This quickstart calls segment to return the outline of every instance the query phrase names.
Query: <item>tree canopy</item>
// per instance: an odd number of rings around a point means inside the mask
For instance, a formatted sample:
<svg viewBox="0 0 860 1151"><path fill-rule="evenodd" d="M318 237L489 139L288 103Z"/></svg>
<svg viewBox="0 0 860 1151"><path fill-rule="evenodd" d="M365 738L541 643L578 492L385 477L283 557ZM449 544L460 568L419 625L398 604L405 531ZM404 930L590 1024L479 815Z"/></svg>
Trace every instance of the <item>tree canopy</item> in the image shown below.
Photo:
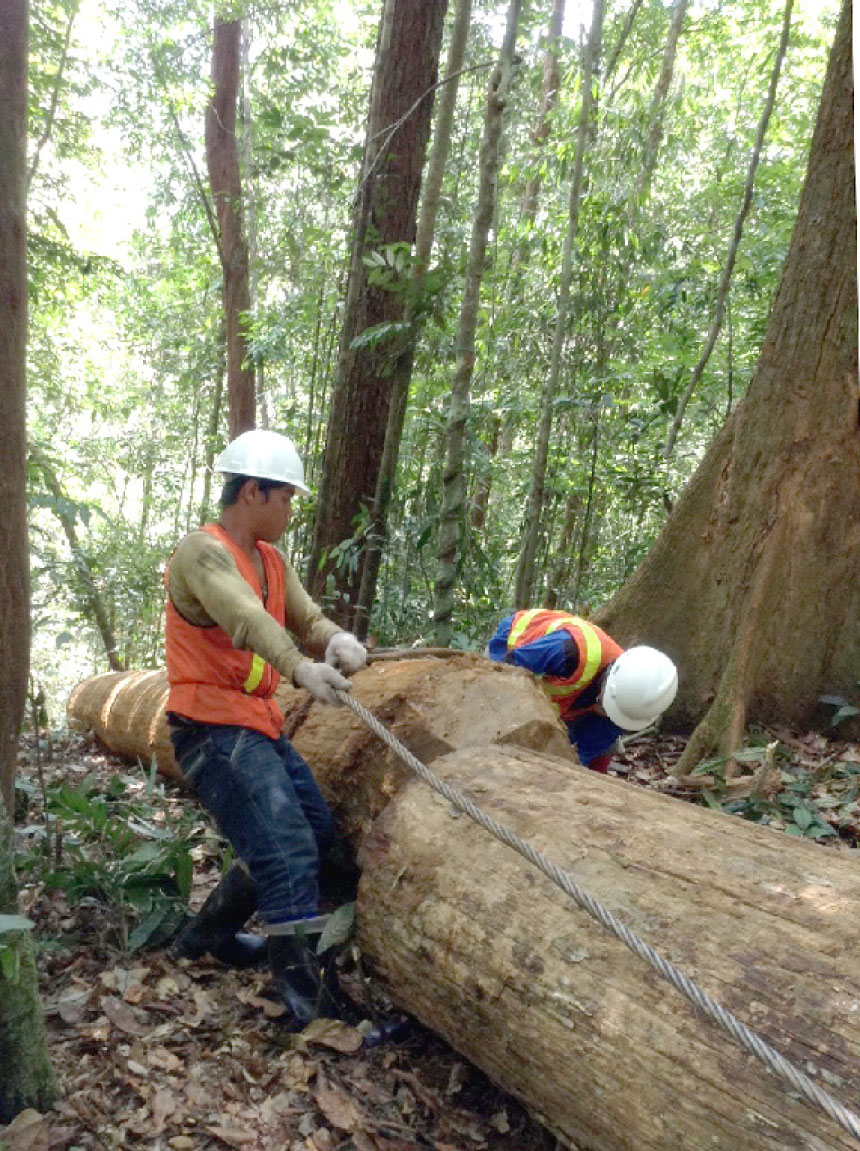
<svg viewBox="0 0 860 1151"><path fill-rule="evenodd" d="M495 200L478 298L462 466L463 501L454 569L451 643L481 648L501 612L513 606L524 539L534 556L528 582L530 600L594 611L635 571L702 456L752 380L794 222L837 13L836 3L677 4L602 4L602 33L588 63L592 8L568 4L558 35L559 5L523 5L516 34L516 61L504 110ZM162 567L179 535L213 513L212 457L228 436L221 273L206 166L204 122L211 97L212 26L209 6L171 0L129 0L111 5L34 4L31 55L29 195L30 273L29 412L34 674L60 709L69 684L109 664L146 667L161 663ZM265 3L243 10L237 139L244 225L250 258L250 309L243 321L257 385L257 421L293 436L318 491L337 367L381 5L321 0L289 8ZM508 6L483 2L472 9L428 266L406 317L415 342L384 549L368 630L386 645L430 640L457 337L480 174L478 162L488 83L501 46ZM323 597L357 584L375 492L349 493L357 512L347 535L325 545ZM374 242L363 255L367 284L406 299L413 283L409 242ZM721 330L679 420L681 399L705 349L745 192L750 197L724 297ZM385 321L352 333L353 349L374 348L383 374L402 344L404 325ZM315 501L303 502L287 546L309 579ZM790 29L751 188L750 168L786 19ZM542 418L547 432L542 481L536 490L533 465ZM571 233L571 186L578 165L577 220ZM547 100L547 59L558 78ZM557 308L565 274L567 305Z"/></svg>

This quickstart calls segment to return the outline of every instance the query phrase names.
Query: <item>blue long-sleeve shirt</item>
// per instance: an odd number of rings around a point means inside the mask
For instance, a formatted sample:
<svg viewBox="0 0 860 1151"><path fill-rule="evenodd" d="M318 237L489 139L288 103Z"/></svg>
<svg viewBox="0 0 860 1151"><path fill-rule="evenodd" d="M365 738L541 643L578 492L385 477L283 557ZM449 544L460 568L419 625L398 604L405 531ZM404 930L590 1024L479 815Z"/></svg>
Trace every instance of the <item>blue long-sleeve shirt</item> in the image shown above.
<svg viewBox="0 0 860 1151"><path fill-rule="evenodd" d="M489 658L524 668L540 678L547 675L566 678L575 674L579 661L579 652L575 641L566 629L558 629L509 651L507 643L514 617L512 613L503 619L489 643L487 651ZM572 720L566 724L570 741L576 748L579 759L586 766L609 751L623 730L606 717L589 712ZM605 671L584 688L576 700L577 706L587 708L598 701L604 677Z"/></svg>

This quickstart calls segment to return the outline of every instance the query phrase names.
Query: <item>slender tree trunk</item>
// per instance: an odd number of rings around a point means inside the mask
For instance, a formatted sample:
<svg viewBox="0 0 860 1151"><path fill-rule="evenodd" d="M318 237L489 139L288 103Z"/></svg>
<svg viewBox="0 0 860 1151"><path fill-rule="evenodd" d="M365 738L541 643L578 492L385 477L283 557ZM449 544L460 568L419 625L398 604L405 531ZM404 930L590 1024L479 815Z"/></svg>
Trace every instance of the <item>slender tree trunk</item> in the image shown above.
<svg viewBox="0 0 860 1151"><path fill-rule="evenodd" d="M860 428L858 424L857 257L850 2L845 2L832 51L795 228L755 376L673 510L660 536L634 575L595 618L624 644L646 640L667 651L680 667L680 691L667 721L680 726L699 721L678 768L682 773L716 749L731 757L742 738L745 722L807 724L820 714L819 696L829 692L855 701L860 680L860 590L856 570L860 541Z"/></svg>
<svg viewBox="0 0 860 1151"><path fill-rule="evenodd" d="M526 516L524 537L518 565L515 590L515 603L518 608L527 607L532 596L535 579L535 558L537 554L544 497L544 488L555 397L559 383L568 322L574 246L578 225L585 154L592 127L592 89L601 47L603 16L603 0L594 0L593 17L583 65L582 91L577 143L569 201L569 220L564 242L558 301L550 367L541 397L541 413Z"/></svg>
<svg viewBox="0 0 860 1151"><path fill-rule="evenodd" d="M475 359L475 337L489 231L494 217L503 117L513 77L515 44L522 0L511 0L508 9L506 30L499 61L490 80L479 163L479 185L456 342L457 360L452 385L448 418L443 500L440 519L437 574L434 589L434 635L437 646L449 646L453 635L454 596L465 511L465 468L466 442L470 403L470 389Z"/></svg>
<svg viewBox="0 0 860 1151"><path fill-rule="evenodd" d="M637 14L643 0L634 0L618 38L612 50L608 55L603 82L606 87L614 74L631 31Z"/></svg>
<svg viewBox="0 0 860 1151"><path fill-rule="evenodd" d="M220 359L215 379L214 394L205 441L204 464L204 487L200 507L200 523L206 523L210 517L211 486L217 439L223 401L224 379L224 362ZM223 346L223 341L219 341L219 346Z"/></svg>
<svg viewBox="0 0 860 1151"><path fill-rule="evenodd" d="M543 70L541 102L537 124L531 134L532 144L537 155L543 151L549 138L551 116L557 102L560 80L558 57L558 47L563 28L566 0L553 0L552 10L547 31ZM523 196L521 215L527 226L533 225L536 217L541 185L541 165L536 163L529 177ZM515 271L528 257L529 247L527 238L523 237L514 254L514 265Z"/></svg>
<svg viewBox="0 0 860 1151"><path fill-rule="evenodd" d="M701 357L695 366L689 382L680 399L663 451L664 458L669 458L673 451L689 400L707 365L720 333L734 266L742 235L745 222L751 206L754 186L761 150L775 101L777 87L789 39L793 0L786 0L781 37L774 66L771 75L768 93L748 167L742 204L734 225L734 229L721 279L718 288L714 314Z"/></svg>
<svg viewBox="0 0 860 1151"><path fill-rule="evenodd" d="M38 977L30 932L25 931L0 932L0 949L8 949L9 966L17 969L10 979L0 967L0 1066L3 1070L0 1080L0 1124L8 1123L23 1109L32 1108L42 1111L52 1106L55 1090L38 990ZM0 801L0 915L18 915L17 887L14 870L11 826L4 803ZM0 31L8 23L0 14ZM0 48L0 76L4 73Z"/></svg>
<svg viewBox="0 0 860 1151"><path fill-rule="evenodd" d="M0 105L0 310L0 404L3 414L3 433L0 437L0 550L0 638L3 672L0 678L0 782L7 807L11 812L17 741L27 693L30 630L26 490L26 352L27 330L26 210L25 180L26 166L28 4L23 0L8 0L0 6L0 89L4 92Z"/></svg>
<svg viewBox="0 0 860 1151"><path fill-rule="evenodd" d="M253 126L250 84L250 36L246 25L243 30L241 45L242 113L242 150L245 180L244 184L247 212L249 283L249 309L253 310L258 304L258 282L259 260L257 236L257 207L253 160ZM265 383L264 361L260 359L255 366L256 375L255 384L260 426L265 429L269 428L268 400Z"/></svg>
<svg viewBox="0 0 860 1151"><path fill-rule="evenodd" d="M413 244L419 192L433 105L433 97L447 0L387 0L383 12L352 250L347 296L335 387L333 391L309 572L310 592L319 598L333 573L337 597L330 611L337 620L349 626L359 589L360 569L337 569L329 559L330 548L353 537L353 522L363 506L370 508L376 491L391 400L392 376L401 345L408 269L398 270L389 259L393 245ZM378 252L387 269L381 279L369 278L365 258L370 251ZM360 340L362 334L381 325L396 325L397 337L389 334Z"/></svg>
<svg viewBox="0 0 860 1151"><path fill-rule="evenodd" d="M206 150L211 192L215 203L221 242L224 305L226 324L227 382L230 436L234 437L255 426L255 395L253 367L249 360L246 322L250 309L249 262L242 220L242 198L236 134L237 102L240 66L241 20L223 21L215 17L212 63L212 96L206 110L205 125Z"/></svg>
<svg viewBox="0 0 860 1151"><path fill-rule="evenodd" d="M33 149L32 156L26 176L26 188L29 189L37 171L42 151L50 139L56 117L65 69L68 61L74 25L78 12L79 5L76 1L68 12L64 40L51 94L50 104L43 129Z"/></svg>
<svg viewBox="0 0 860 1151"><path fill-rule="evenodd" d="M68 501L51 463L39 449L31 447L30 456L42 474L45 483L54 501L54 511L60 523L67 540L83 598L101 638L110 669L116 671L124 670L124 665L119 655L117 640L111 623L109 609L100 591L84 549L78 536L74 518L65 511Z"/></svg>
<svg viewBox="0 0 860 1151"><path fill-rule="evenodd" d="M386 536L388 509L392 498L415 355L421 329L421 310L426 273L429 267L442 184L449 151L454 113L468 34L472 7L471 0L458 0L446 64L444 85L440 96L432 147L425 179L417 228L413 272L403 322L408 325L407 344L397 359L391 384L391 401L380 468L354 621L354 629L359 638L366 638Z"/></svg>
<svg viewBox="0 0 860 1151"><path fill-rule="evenodd" d="M642 167L632 203L636 206L647 197L663 135L665 107L673 76L678 43L682 29L688 5L688 0L677 0L673 8L664 50L661 72L652 99L649 115L649 127Z"/></svg>
<svg viewBox="0 0 860 1151"><path fill-rule="evenodd" d="M0 598L0 654L3 666L0 693L0 915L17 913L17 889L13 867L10 817L13 807L16 748L26 703L29 656L29 596L26 497L26 350L27 328L26 171L28 0L5 0L0 6L0 172L0 403L3 413L3 433L0 437L0 537L2 584ZM54 1088L38 994L38 981L29 931L0 933L0 947L7 949L17 968L13 979L0 967L0 1123L5 1124L26 1107L45 1109L53 1102Z"/></svg>

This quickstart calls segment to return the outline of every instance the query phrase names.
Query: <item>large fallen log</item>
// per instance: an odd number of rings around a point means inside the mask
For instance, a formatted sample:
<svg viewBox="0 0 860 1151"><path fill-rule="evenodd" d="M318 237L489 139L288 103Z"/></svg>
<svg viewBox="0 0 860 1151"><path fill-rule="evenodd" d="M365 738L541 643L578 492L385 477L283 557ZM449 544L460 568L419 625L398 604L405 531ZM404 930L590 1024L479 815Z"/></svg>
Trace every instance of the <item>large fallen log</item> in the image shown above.
<svg viewBox="0 0 860 1151"><path fill-rule="evenodd" d="M787 1093L781 1083L714 1024L696 1013L677 992L532 866L416 780L400 790L363 841L359 905L360 947L393 997L522 1102L567 1146L583 1151L857 1151L857 1143L828 1118ZM638 933L807 1073L817 1067L822 1086L856 1109L860 1103L860 869L857 858L586 772L537 753L477 746L437 759L432 769L470 794L482 808L536 846Z"/></svg>
<svg viewBox="0 0 860 1151"><path fill-rule="evenodd" d="M409 749L426 763L455 749L477 744L511 744L553 754L576 762L564 729L539 686L527 673L464 652L442 658L433 656L378 661L353 677L355 697L383 720ZM344 831L356 840L409 774L389 750L385 749L352 712L313 702L306 692L281 684L277 697L285 717L284 732L309 762ZM164 709L168 691L165 671L106 673L83 680L71 692L67 706L68 723L75 729L92 731L113 752L148 764L154 755L160 772L171 779L181 779L169 739Z"/></svg>

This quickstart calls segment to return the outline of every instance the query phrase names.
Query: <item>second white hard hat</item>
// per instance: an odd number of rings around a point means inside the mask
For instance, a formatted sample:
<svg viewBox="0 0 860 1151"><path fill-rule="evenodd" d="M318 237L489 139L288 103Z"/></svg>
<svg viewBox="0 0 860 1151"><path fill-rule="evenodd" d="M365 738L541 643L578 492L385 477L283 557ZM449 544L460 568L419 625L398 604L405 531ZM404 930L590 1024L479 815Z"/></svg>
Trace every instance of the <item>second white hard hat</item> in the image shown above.
<svg viewBox="0 0 860 1151"><path fill-rule="evenodd" d="M241 475L259 479L267 479L289 484L302 494L311 494L305 483L303 464L293 443L289 438L278 433L263 429L251 429L230 442L215 462L216 469L227 475Z"/></svg>
<svg viewBox="0 0 860 1151"><path fill-rule="evenodd" d="M624 651L608 668L601 694L601 705L608 718L623 729L630 731L642 730L657 719L670 705L676 696L678 685L677 669L671 659L661 651L646 645L637 645Z"/></svg>

